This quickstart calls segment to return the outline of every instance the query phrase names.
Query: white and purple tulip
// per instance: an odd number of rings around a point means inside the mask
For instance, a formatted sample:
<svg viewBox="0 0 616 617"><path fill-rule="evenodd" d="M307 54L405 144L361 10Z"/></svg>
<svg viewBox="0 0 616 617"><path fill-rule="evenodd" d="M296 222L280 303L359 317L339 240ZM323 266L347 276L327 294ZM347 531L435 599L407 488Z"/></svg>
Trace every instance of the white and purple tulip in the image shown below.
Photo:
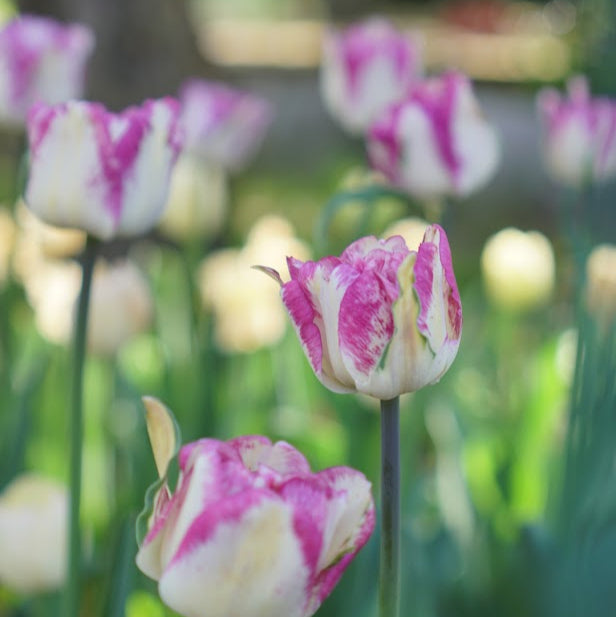
<svg viewBox="0 0 616 617"><path fill-rule="evenodd" d="M362 134L371 123L387 106L403 97L411 85L422 73L420 47L414 39L400 32L384 19L374 18L355 24L343 31L330 30L325 35L320 77L322 97L329 111L348 132Z"/></svg>
<svg viewBox="0 0 616 617"><path fill-rule="evenodd" d="M245 167L255 154L261 144L272 121L272 107L265 99L250 93L234 89L224 84L197 79L191 79L182 86L179 96L182 107L181 121L186 134L186 150L222 167L228 171L235 172Z"/></svg>
<svg viewBox="0 0 616 617"><path fill-rule="evenodd" d="M147 231L160 219L166 202L171 173L183 143L179 123L179 102L170 98L146 101L139 107L131 107L118 114L110 113L100 104L81 101L71 101L54 106L35 104L28 115L28 133L30 152L30 170L24 197L27 206L44 221L53 225L80 228L101 239L139 234Z"/></svg>
<svg viewBox="0 0 616 617"><path fill-rule="evenodd" d="M605 98L591 98L586 78L580 75L568 81L568 98L553 89L543 89L536 99L543 131L543 152L546 168L555 179L570 186L580 186L587 182L603 181L616 176L616 101Z"/></svg>
<svg viewBox="0 0 616 617"><path fill-rule="evenodd" d="M322 384L336 392L359 392L387 400L437 382L452 364L459 346L462 326L462 308L453 269L449 244L444 230L437 225L430 225L417 251L409 250L401 236L394 236L383 241L371 236L354 241L339 257L326 257L316 262L287 259L291 280L283 284L277 272L262 268L281 283L281 295L311 366Z"/></svg>
<svg viewBox="0 0 616 617"><path fill-rule="evenodd" d="M37 102L53 104L81 97L83 93L86 63L94 48L94 35L89 27L78 24L66 25L46 17L23 15L12 20L0 30L0 121L12 124L24 124L30 106Z"/></svg>
<svg viewBox="0 0 616 617"><path fill-rule="evenodd" d="M460 73L449 72L439 77L427 79L417 84L405 99L389 107L374 123L367 134L368 155L373 167L382 173L394 185L419 198L436 198L446 196L465 196L485 185L495 173L500 157L500 149L495 131L482 116L469 79Z"/></svg>
<svg viewBox="0 0 616 617"><path fill-rule="evenodd" d="M310 617L333 589L347 566L368 539L374 527L375 517L370 484L360 472L346 467L336 467L313 473L303 455L285 442L272 443L263 436L246 436L225 442L206 438L186 445L179 452L180 475L175 493L170 493L166 482L157 494L148 532L137 556L137 566L148 576L158 581L160 596L164 603L184 617L227 617L231 615L246 617Z"/></svg>

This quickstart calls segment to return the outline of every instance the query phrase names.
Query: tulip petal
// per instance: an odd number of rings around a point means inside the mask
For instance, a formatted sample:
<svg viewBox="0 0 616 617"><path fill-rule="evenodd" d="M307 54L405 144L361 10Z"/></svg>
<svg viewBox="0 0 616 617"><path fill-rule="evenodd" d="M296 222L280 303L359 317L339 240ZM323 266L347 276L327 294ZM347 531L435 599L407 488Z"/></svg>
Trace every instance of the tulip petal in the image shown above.
<svg viewBox="0 0 616 617"><path fill-rule="evenodd" d="M462 322L462 314L461 303L453 269L450 249L446 235L440 226L432 225L426 230L423 241L419 248L416 262L414 267L415 279L414 287L420 303L420 312L417 322L418 329L427 339L435 355L447 341L457 341L460 337Z"/></svg>
<svg viewBox="0 0 616 617"><path fill-rule="evenodd" d="M303 617L308 574L298 538L293 527L291 511L284 503L275 499L255 499L256 493L236 494L209 512L203 513L189 531L178 555L166 569L159 582L159 591L164 602L186 617L203 617L206 610L208 617L227 617L234 615Z"/></svg>
<svg viewBox="0 0 616 617"><path fill-rule="evenodd" d="M365 272L357 277L348 288L340 304L338 335L340 350L346 368L355 380L360 376L367 376L379 363L384 351L394 332L394 324L391 309L391 299L380 277L371 272Z"/></svg>
<svg viewBox="0 0 616 617"><path fill-rule="evenodd" d="M310 466L303 454L284 441L279 441L274 444L267 438L259 435L237 437L226 443L237 449L243 464L248 470L255 471L261 466L266 466L282 475L293 474L301 475L310 473Z"/></svg>
<svg viewBox="0 0 616 617"><path fill-rule="evenodd" d="M143 403L146 409L146 425L159 477L162 478L166 475L169 463L179 450L181 439L178 426L172 413L168 408L157 399L153 397L146 396L142 398Z"/></svg>
<svg viewBox="0 0 616 617"><path fill-rule="evenodd" d="M299 282L291 280L282 287L282 300L288 312L312 368L318 376L322 373L322 362L323 350L320 331L315 322L317 315L315 308L310 298L305 292Z"/></svg>
<svg viewBox="0 0 616 617"><path fill-rule="evenodd" d="M330 502L324 537L323 550L319 560L319 573L315 586L318 607L331 592L349 563L370 538L375 525L375 510L371 492L371 486L363 474L347 467L334 467L318 473L319 478L325 480L335 493L335 497Z"/></svg>

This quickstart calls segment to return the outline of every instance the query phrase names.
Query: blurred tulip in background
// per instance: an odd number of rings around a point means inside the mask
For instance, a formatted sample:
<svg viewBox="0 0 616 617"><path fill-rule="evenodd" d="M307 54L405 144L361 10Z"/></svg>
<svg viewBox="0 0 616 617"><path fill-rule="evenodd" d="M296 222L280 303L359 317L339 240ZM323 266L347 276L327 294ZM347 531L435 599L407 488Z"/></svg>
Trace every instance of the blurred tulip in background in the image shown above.
<svg viewBox="0 0 616 617"><path fill-rule="evenodd" d="M387 108L375 121L367 133L367 149L372 166L384 174L392 184L419 198L435 198L447 196L466 196L484 186L494 175L500 159L500 148L495 129L482 115L469 79L460 73L448 72L439 77L429 78L417 84L405 98Z"/></svg>
<svg viewBox="0 0 616 617"><path fill-rule="evenodd" d="M594 248L588 256L586 264L586 301L588 310L602 322L608 325L613 325L616 318L616 244L603 244Z"/></svg>
<svg viewBox="0 0 616 617"><path fill-rule="evenodd" d="M67 543L66 537L67 525L68 494L64 486L55 481L36 474L32 473L18 476L4 490L0 496L0 583L15 591L26 594L31 594L59 587L64 582Z"/></svg>
<svg viewBox="0 0 616 617"><path fill-rule="evenodd" d="M513 311L525 311L545 305L550 298L555 284L555 258L551 244L547 237L536 231L523 231L513 228L506 228L491 236L485 244L481 256L481 269L485 291L492 302L498 307Z"/></svg>
<svg viewBox="0 0 616 617"><path fill-rule="evenodd" d="M220 83L197 79L190 79L184 83L180 90L179 96L182 107L181 122L186 135L186 150L229 172L236 172L245 167L256 153L264 138L271 122L273 113L270 104L260 96Z"/></svg>
<svg viewBox="0 0 616 617"><path fill-rule="evenodd" d="M223 225L227 208L228 190L225 174L219 167L206 163L198 157L188 152L180 156L173 172L168 201L159 224L160 230L169 237L179 242L200 238L212 239L219 233Z"/></svg>
<svg viewBox="0 0 616 617"><path fill-rule="evenodd" d="M281 217L270 215L257 221L251 231L243 249L226 249L212 253L203 261L199 271L199 285L202 301L206 308L213 310L215 322L215 339L221 349L231 352L249 352L278 343L285 332L286 318L276 288L252 266L262 263L273 263L282 267L287 255L298 254L308 258L309 248L294 236L294 231L291 225Z"/></svg>
<svg viewBox="0 0 616 617"><path fill-rule="evenodd" d="M148 329L153 319L153 302L148 284L138 267L129 260L125 259L109 263L99 259L94 271L90 303L90 314L88 328L87 343L90 353L101 356L112 356L130 339ZM69 344L72 331L76 305L80 284L80 268L75 262L56 260L39 261L38 267L28 272L24 283L29 301L34 310L36 323L40 333L51 342L63 345Z"/></svg>
<svg viewBox="0 0 616 617"><path fill-rule="evenodd" d="M8 22L0 31L0 121L11 124L24 124L28 111L32 104L40 102L54 104L82 97L84 88L86 64L94 48L94 34L89 27L79 24L63 24L50 18L26 15L21 15Z"/></svg>
<svg viewBox="0 0 616 617"><path fill-rule="evenodd" d="M587 80L584 76L578 76L569 80L567 87L567 97L551 88L541 90L537 97L537 101L543 132L542 150L546 167L555 180L571 186L580 186L587 182L608 180L616 175L616 101L603 97L591 97Z"/></svg>
<svg viewBox="0 0 616 617"><path fill-rule="evenodd" d="M44 221L53 225L80 228L103 240L118 236L136 235L147 231L154 226L162 214L166 202L171 172L181 148L182 140L179 124L179 104L173 98L146 101L139 107L131 107L118 114L108 112L101 104L78 101L72 101L55 106L36 104L28 115L28 135L30 147L30 171L24 197L27 206Z"/></svg>
<svg viewBox="0 0 616 617"><path fill-rule="evenodd" d="M389 105L404 97L423 71L420 45L418 40L398 30L384 18L373 18L357 23L344 30L329 29L324 38L320 78L322 97L328 110L348 132L362 134L380 113Z"/></svg>

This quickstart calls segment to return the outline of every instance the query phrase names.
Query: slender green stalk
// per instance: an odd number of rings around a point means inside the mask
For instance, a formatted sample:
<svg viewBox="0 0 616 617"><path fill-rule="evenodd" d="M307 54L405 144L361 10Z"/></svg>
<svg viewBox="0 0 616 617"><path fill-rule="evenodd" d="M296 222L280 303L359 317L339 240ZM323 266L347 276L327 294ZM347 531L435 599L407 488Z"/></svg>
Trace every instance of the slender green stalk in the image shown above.
<svg viewBox="0 0 616 617"><path fill-rule="evenodd" d="M70 438L70 498L68 564L65 594L65 607L64 616L69 617L78 617L80 601L81 548L80 515L83 431L83 377L85 357L89 299L98 241L89 235L83 256L81 292L79 296L74 336L73 361L73 377L71 397Z"/></svg>
<svg viewBox="0 0 616 617"><path fill-rule="evenodd" d="M399 396L393 399L381 401L381 539L379 601L379 611L380 617L398 617L400 605L400 475Z"/></svg>

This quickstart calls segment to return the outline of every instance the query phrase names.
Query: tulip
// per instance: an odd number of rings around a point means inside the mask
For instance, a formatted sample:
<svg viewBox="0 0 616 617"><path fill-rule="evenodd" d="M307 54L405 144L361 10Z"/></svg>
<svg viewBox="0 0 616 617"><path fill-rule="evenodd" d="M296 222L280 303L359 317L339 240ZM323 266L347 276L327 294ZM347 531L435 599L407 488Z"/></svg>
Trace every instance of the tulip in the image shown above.
<svg viewBox="0 0 616 617"><path fill-rule="evenodd" d="M94 48L94 35L90 28L79 24L64 25L49 18L25 15L14 18L0 30L0 121L12 124L24 124L29 108L36 102L54 104L83 96L85 65Z"/></svg>
<svg viewBox="0 0 616 617"><path fill-rule="evenodd" d="M0 585L5 585L20 593L33 593L59 587L64 580L66 556L66 538L68 497L66 489L58 483L35 474L24 474L15 479L0 495Z"/></svg>
<svg viewBox="0 0 616 617"><path fill-rule="evenodd" d="M224 84L195 79L184 82L179 95L182 107L181 121L186 133L186 150L228 171L235 172L245 167L255 154L262 142L272 119L271 106L266 100L252 94L231 88Z"/></svg>
<svg viewBox="0 0 616 617"><path fill-rule="evenodd" d="M94 268L87 333L87 347L90 352L98 356L114 356L124 344L149 328L153 315L153 302L148 284L143 275L134 263L126 259L109 264L100 259ZM80 280L80 269L75 263L57 260L39 262L38 268L27 274L24 283L28 299L34 310L36 326L40 333L51 342L67 345L73 331Z"/></svg>
<svg viewBox="0 0 616 617"><path fill-rule="evenodd" d="M30 147L30 171L24 197L26 205L45 222L53 225L79 228L104 241L116 236L129 236L146 232L159 220L165 206L171 172L181 148L181 133L179 129L179 104L171 98L145 101L142 106L129 108L118 114L110 113L101 104L78 101L71 101L55 106L36 104L28 114L28 135Z"/></svg>
<svg viewBox="0 0 616 617"><path fill-rule="evenodd" d="M12 256L16 233L16 226L11 213L8 208L0 207L0 290L4 287L9 276L10 267L10 263Z"/></svg>
<svg viewBox="0 0 616 617"><path fill-rule="evenodd" d="M309 256L308 248L294 236L294 228L284 219L271 215L259 219L252 228L243 249L224 249L211 254L203 261L199 270L199 287L204 307L213 311L215 319L215 338L219 347L227 352L246 353L278 343L284 334L286 326L286 317L276 290L267 279L251 268L256 263L284 263L285 256L289 254Z"/></svg>
<svg viewBox="0 0 616 617"><path fill-rule="evenodd" d="M514 228L506 228L491 236L485 244L481 256L481 270L486 292L490 300L497 306L514 312L523 311L542 306L549 300L554 287L555 271L555 259L550 241L542 234L536 231L525 232Z"/></svg>
<svg viewBox="0 0 616 617"><path fill-rule="evenodd" d="M500 151L495 131L482 117L469 80L461 74L450 72L436 78L431 78L417 84L406 98L388 108L369 129L367 136L368 155L373 167L380 172L394 185L419 198L437 198L445 196L466 196L486 184L494 174L500 157Z"/></svg>
<svg viewBox="0 0 616 617"><path fill-rule="evenodd" d="M224 441L204 439L185 445L178 453L179 477L174 493L165 481L156 496L147 534L136 557L138 567L148 576L158 581L158 589L163 602L184 617L227 617L232 614L247 617L310 617L329 594L350 562L368 539L374 527L374 507L369 483L361 473L346 467L334 467L313 474L303 455L285 442L272 443L264 436L247 436ZM159 432L151 433L158 470L163 477L173 445ZM156 453L156 443L168 452L164 457ZM156 400L148 399L145 407L161 406Z"/></svg>
<svg viewBox="0 0 616 617"><path fill-rule="evenodd" d="M202 238L213 239L221 230L225 219L228 196L228 189L225 175L219 167L205 163L195 155L185 154L180 156L173 172L168 201L158 227L166 235L179 242Z"/></svg>
<svg viewBox="0 0 616 617"><path fill-rule="evenodd" d="M587 259L586 266L586 302L589 312L596 317L600 323L610 326L616 324L616 244L601 244L593 249Z"/></svg>
<svg viewBox="0 0 616 617"><path fill-rule="evenodd" d="M420 50L416 41L398 31L384 19L373 18L354 25L343 31L330 30L325 36L320 78L322 96L329 111L349 132L359 134L365 131L371 123L387 106L403 97L421 72Z"/></svg>
<svg viewBox="0 0 616 617"><path fill-rule="evenodd" d="M553 89L544 89L539 93L537 101L543 132L543 154L546 168L555 179L569 186L578 187L585 183L607 180L616 175L616 102L606 98L591 98L586 79L580 76L568 81L568 99Z"/></svg>
<svg viewBox="0 0 616 617"><path fill-rule="evenodd" d="M460 341L462 321L461 303L453 270L449 245L444 230L437 225L429 226L417 251L409 251L402 237L394 236L383 241L369 236L355 241L339 257L327 257L316 262L287 259L291 281L284 284L275 270L263 269L281 283L281 295L308 359L318 379L334 392L359 392L386 400L437 382L447 370L456 356Z"/></svg>

